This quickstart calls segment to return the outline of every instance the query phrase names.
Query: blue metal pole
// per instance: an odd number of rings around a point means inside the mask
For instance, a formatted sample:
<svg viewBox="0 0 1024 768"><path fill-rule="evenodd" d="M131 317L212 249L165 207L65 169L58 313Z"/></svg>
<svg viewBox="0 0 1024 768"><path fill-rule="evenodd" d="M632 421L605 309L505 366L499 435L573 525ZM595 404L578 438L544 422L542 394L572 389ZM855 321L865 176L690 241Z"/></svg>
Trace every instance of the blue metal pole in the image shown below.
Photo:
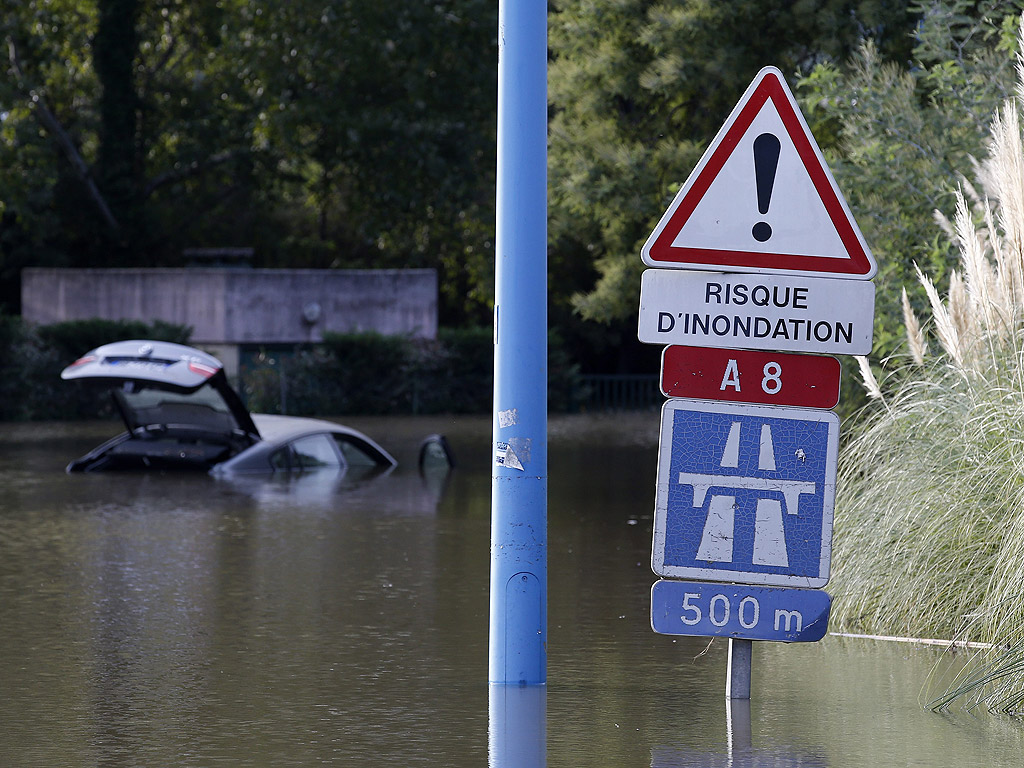
<svg viewBox="0 0 1024 768"><path fill-rule="evenodd" d="M489 642L489 682L541 685L546 682L547 609L547 203L547 39L547 0L500 0L499 29L496 225L496 286L494 320L494 364L492 508Z"/></svg>

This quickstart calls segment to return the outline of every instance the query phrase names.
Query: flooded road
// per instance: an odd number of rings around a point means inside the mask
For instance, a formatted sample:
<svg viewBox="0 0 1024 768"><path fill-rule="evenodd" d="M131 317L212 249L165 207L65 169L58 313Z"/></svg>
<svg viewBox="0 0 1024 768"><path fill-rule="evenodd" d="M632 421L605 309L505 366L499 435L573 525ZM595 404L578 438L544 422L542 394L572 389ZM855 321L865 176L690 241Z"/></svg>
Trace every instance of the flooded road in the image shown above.
<svg viewBox="0 0 1024 768"><path fill-rule="evenodd" d="M12 768L110 766L309 766L320 765L485 766L1019 766L1024 749L1024 725L985 714L933 714L922 709L922 689L931 673L941 677L958 664L934 649L829 637L816 644L755 643L752 702L728 710L724 696L726 643L654 635L649 622L650 556L658 415L552 419L549 454L549 682L546 688L487 687L490 419L362 419L352 421L398 456L396 472L367 482L329 476L228 482L195 475L64 475L62 466L116 430L112 425L1 425L0 441L0 765ZM446 484L424 482L415 469L416 447L431 432L447 433L459 464Z"/></svg>

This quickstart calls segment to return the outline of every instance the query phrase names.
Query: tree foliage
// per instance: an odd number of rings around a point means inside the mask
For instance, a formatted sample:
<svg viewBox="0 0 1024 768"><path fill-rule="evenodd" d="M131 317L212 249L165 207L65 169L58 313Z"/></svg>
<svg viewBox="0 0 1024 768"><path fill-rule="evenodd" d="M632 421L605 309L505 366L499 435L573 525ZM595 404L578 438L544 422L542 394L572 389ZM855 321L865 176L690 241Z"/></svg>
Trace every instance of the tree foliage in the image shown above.
<svg viewBox="0 0 1024 768"><path fill-rule="evenodd" d="M0 85L0 300L12 303L18 269L25 264L112 266L181 264L184 247L254 245L258 264L278 266L437 266L442 273L443 311L461 316L487 316L487 265L492 236L496 9L485 0L379 0L373 4L346 0L222 0L216 3L190 3L185 0L26 0L5 10L0 29L8 55Z"/></svg>
<svg viewBox="0 0 1024 768"><path fill-rule="evenodd" d="M72 266L179 265L188 246L253 246L257 266L362 267L434 266L440 270L442 323L468 325L488 322L493 273L496 4L483 0L218 0L22 0L0 16L5 53L0 80L0 304L17 308L19 270L26 265ZM898 335L897 295L915 261L940 278L951 255L931 221L933 208L946 208L965 159L982 151L990 106L1005 96L1012 77L1012 24L1023 0L740 0L552 0L550 17L550 319L576 347L588 347L604 371L629 366L620 353L637 353L633 329L642 243L747 83L765 63L780 66L797 88L812 127L881 265L878 337L884 350Z"/></svg>
<svg viewBox="0 0 1024 768"><path fill-rule="evenodd" d="M553 236L563 241L576 240L595 262L598 273L595 287L581 290L576 306L585 317L608 322L625 320L635 313L640 269L639 248L744 88L762 66L773 63L789 74L825 61L838 61L854 50L861 35L871 34L887 54L898 57L906 52L906 34L911 18L905 2L858 2L822 0L742 2L630 0L562 1L550 21L552 119L550 161Z"/></svg>
<svg viewBox="0 0 1024 768"><path fill-rule="evenodd" d="M959 258L943 230L935 224L935 211L951 215L958 186L970 183L973 160L984 155L988 140L990 115L1014 89L1017 22L1024 3L1001 0L976 3L957 0L950 2L932 2L915 7L919 17L910 67L886 61L869 40L846 63L821 63L800 81L798 92L813 133L824 146L827 160L879 264L876 297L876 351L888 355L902 338L901 287L908 287L914 307L924 307L927 299L916 278L916 265L941 281Z"/></svg>

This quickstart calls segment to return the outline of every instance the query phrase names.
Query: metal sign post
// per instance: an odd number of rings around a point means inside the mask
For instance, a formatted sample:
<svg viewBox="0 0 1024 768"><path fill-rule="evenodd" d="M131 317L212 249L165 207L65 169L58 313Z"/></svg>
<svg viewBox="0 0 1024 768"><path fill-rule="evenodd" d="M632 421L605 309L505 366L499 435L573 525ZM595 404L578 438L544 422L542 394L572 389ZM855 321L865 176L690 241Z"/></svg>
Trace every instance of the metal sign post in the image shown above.
<svg viewBox="0 0 1024 768"><path fill-rule="evenodd" d="M727 699L734 699L749 700L751 691L752 655L753 642L749 640L736 638L730 638L727 672L726 693Z"/></svg>
<svg viewBox="0 0 1024 768"><path fill-rule="evenodd" d="M663 345L662 390L670 398L663 407L651 568L662 578L651 590L651 626L657 633L730 638L726 696L731 700L750 699L752 640L818 641L826 634L832 598L821 589L829 579L838 446L838 417L828 410L838 403L839 365L831 354L868 355L872 346L876 264L780 71L768 66L757 75L643 247L640 257L650 268L642 276L638 325L639 341Z"/></svg>

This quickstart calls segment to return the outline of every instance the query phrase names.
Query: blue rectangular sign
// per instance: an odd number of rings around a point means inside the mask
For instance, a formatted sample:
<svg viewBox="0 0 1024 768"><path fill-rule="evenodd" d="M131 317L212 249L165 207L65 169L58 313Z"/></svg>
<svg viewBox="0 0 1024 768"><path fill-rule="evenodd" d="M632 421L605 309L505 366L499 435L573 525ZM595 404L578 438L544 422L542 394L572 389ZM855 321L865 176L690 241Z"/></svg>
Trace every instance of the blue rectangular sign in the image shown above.
<svg viewBox="0 0 1024 768"><path fill-rule="evenodd" d="M660 580L653 585L651 596L651 619L653 631L663 634L697 636L723 636L741 639L792 642L812 642L820 640L826 634L831 604L830 596L822 590Z"/></svg>
<svg viewBox="0 0 1024 768"><path fill-rule="evenodd" d="M661 577L810 588L823 587L829 578L839 423L835 413L820 410L675 399L667 401L663 409L656 498L652 568ZM771 385L785 386L785 380Z"/></svg>

